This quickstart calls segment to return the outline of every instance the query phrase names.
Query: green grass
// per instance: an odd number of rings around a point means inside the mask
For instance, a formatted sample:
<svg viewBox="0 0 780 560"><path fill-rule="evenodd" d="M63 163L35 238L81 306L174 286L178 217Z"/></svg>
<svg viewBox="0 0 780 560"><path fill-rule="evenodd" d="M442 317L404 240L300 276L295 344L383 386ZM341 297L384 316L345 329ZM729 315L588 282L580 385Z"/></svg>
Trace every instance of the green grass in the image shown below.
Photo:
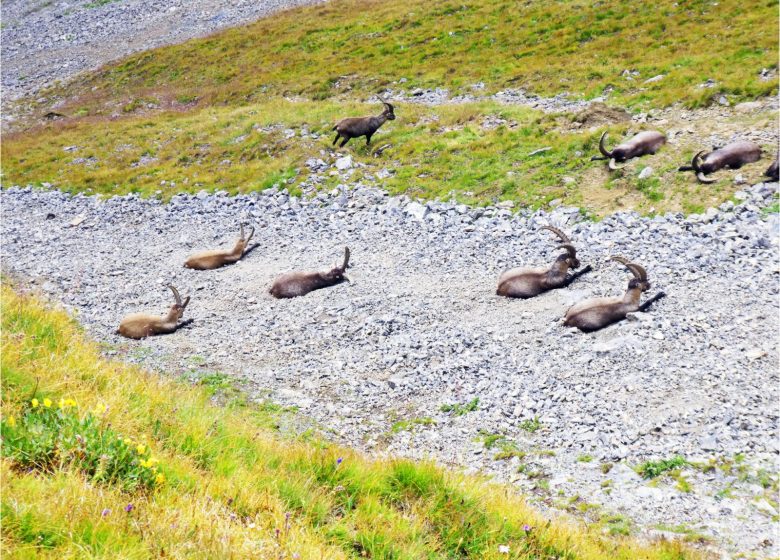
<svg viewBox="0 0 780 560"><path fill-rule="evenodd" d="M543 426L537 415L535 417L531 419L527 419L521 422L519 427L525 431L530 433L534 433L539 430Z"/></svg>
<svg viewBox="0 0 780 560"><path fill-rule="evenodd" d="M644 479L651 479L660 476L665 473L685 466L688 464L685 458L681 456L676 456L672 458L655 461L648 461L638 466L636 470Z"/></svg>
<svg viewBox="0 0 780 560"><path fill-rule="evenodd" d="M470 412L477 410L479 403L479 398L475 398L466 403L443 404L440 408L440 412L450 413L454 416L462 416Z"/></svg>
<svg viewBox="0 0 780 560"><path fill-rule="evenodd" d="M678 102L696 107L724 94L735 101L777 93L777 81L760 79L761 68L777 68L778 37L774 25L778 4L773 0L740 0L634 3L611 0L595 3L582 0L510 2L506 0L463 0L438 2L434 7L424 0L397 2L338 0L329 4L292 10L258 22L203 38L132 55L55 92L58 97L74 98L67 110L89 107L92 114L113 112L117 98L125 104L136 98L155 96L163 106L176 106L182 98L205 105L245 105L272 95L303 96L312 100L352 95L363 99L406 78L403 87L446 87L456 92L467 92L476 82L483 82L488 92L511 87L523 87L545 95L567 92L592 98L609 89L613 102L643 108L663 106ZM711 77L718 83L713 89L697 87ZM641 75L631 80L621 74L625 70L637 70ZM644 81L659 74L664 78L651 84Z"/></svg>
<svg viewBox="0 0 780 560"><path fill-rule="evenodd" d="M700 557L677 544L660 543L649 546L625 539L606 539L594 529L544 519L507 488L422 463L399 460L371 460L315 437L285 438L273 430L276 411L214 406L208 386L197 386L102 358L98 348L64 312L51 309L34 297L19 295L6 286L2 287L2 416L4 445L2 449L2 539L4 558L240 558L504 558L497 546L509 545L513 558L619 559L678 560ZM101 456L127 458L113 477L98 477L87 467L94 454L80 453L73 430L88 442L106 436L114 447L100 449ZM53 438L53 448L68 460L27 464L8 441L21 435L25 446L45 432ZM126 484L152 453L166 476L151 486ZM47 416L45 431L21 429L38 424L42 406ZM131 441L129 453L123 446L116 433ZM136 447L144 441L143 454Z"/></svg>
<svg viewBox="0 0 780 560"><path fill-rule="evenodd" d="M393 423L391 427L390 432L394 434L404 431L411 431L418 426L429 426L437 424L431 417L421 417L419 418L413 418L406 420L400 420Z"/></svg>

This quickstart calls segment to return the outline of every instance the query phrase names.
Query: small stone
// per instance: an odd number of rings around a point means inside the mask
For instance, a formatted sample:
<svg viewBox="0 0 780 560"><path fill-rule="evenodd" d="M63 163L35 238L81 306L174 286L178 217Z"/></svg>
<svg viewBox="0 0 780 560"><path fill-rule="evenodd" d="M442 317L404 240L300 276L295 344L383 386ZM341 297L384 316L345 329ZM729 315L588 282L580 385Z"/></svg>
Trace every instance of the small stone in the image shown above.
<svg viewBox="0 0 780 560"><path fill-rule="evenodd" d="M352 155L348 155L337 159L335 163L335 167L340 171L343 171L352 168L353 164Z"/></svg>
<svg viewBox="0 0 780 560"><path fill-rule="evenodd" d="M646 179L652 176L654 171L653 168L648 166L648 167L643 168L638 177L641 181L642 180Z"/></svg>

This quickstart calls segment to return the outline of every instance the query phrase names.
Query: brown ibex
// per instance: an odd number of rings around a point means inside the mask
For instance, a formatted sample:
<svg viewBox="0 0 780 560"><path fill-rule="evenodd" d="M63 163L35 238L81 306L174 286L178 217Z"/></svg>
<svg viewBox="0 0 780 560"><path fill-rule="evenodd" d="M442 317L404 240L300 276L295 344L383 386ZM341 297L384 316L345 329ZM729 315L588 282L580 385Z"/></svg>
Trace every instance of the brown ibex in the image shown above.
<svg viewBox="0 0 780 560"><path fill-rule="evenodd" d="M604 142L607 135L606 130L602 135L599 142L599 150L602 156L592 156L591 161L609 159L608 168L613 171L621 168L616 165L616 161L622 163L632 158L650 154L655 154L666 141L666 136L658 131L646 131L640 132L631 138L615 147L612 151L608 151L604 146Z"/></svg>
<svg viewBox="0 0 780 560"><path fill-rule="evenodd" d="M591 299L579 303L573 306L566 312L564 325L576 327L583 331L588 332L597 330L624 319L628 313L638 311L645 311L651 304L665 296L665 292L660 292L642 304L640 304L641 294L651 288L645 269L639 265L630 262L625 258L612 255L611 259L623 264L634 276L629 282L627 291L623 297L612 297Z"/></svg>
<svg viewBox="0 0 780 560"><path fill-rule="evenodd" d="M122 319L122 320L116 333L128 338L139 339L158 334L171 333L192 321L190 320L178 323L182 316L190 300L189 295L183 302L177 289L173 285L168 285L174 296L175 302L171 307L167 315L162 317L144 313L139 313L131 314Z"/></svg>
<svg viewBox="0 0 780 560"><path fill-rule="evenodd" d="M187 258L184 264L185 267L198 270L209 270L218 268L224 265L234 263L241 259L247 246L255 231L254 226L248 235L245 239L243 223L240 226L240 236L232 250L212 250L199 252Z"/></svg>
<svg viewBox="0 0 780 560"><path fill-rule="evenodd" d="M703 150L694 155L690 165L679 166L678 171L694 171L700 183L713 183L717 180L708 178L705 176L724 168L739 169L745 164L758 161L761 156L761 148L753 142L745 141L738 141L707 153Z"/></svg>
<svg viewBox="0 0 780 560"><path fill-rule="evenodd" d="M344 273L348 266L350 255L349 249L345 247L345 252L343 264L326 272L313 271L311 272L293 272L282 275L274 281L269 291L274 298L291 298L308 294L311 291L335 285L348 280L344 277Z"/></svg>
<svg viewBox="0 0 780 560"><path fill-rule="evenodd" d="M517 298L530 298L552 289L567 286L578 277L593 269L588 265L580 271L568 276L568 269L579 269L580 263L576 256L576 250L569 239L560 229L550 226L541 227L552 232L560 238L562 244L556 248L567 251L558 256L555 261L549 269L541 268L517 268L506 271L500 276L496 295Z"/></svg>
<svg viewBox="0 0 780 560"><path fill-rule="evenodd" d="M359 137L366 136L366 145L369 144L372 136L386 121L395 119L394 108L390 103L382 102L384 106L383 112L379 116L356 117L345 118L339 121L333 128L337 133L332 144L336 144L340 137L343 140L339 147L343 147L350 139Z"/></svg>

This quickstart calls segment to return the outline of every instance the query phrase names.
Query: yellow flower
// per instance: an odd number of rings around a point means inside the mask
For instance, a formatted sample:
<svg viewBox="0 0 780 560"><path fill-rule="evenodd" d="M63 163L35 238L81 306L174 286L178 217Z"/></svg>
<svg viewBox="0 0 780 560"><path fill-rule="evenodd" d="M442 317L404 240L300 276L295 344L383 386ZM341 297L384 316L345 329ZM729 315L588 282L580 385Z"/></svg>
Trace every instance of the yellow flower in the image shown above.
<svg viewBox="0 0 780 560"><path fill-rule="evenodd" d="M37 398L33 398L31 402L31 404L33 408L37 408L39 406L39 402Z"/></svg>
<svg viewBox="0 0 780 560"><path fill-rule="evenodd" d="M159 473L155 478L155 482L158 484L162 484L165 480L165 475L164 477L163 473Z"/></svg>
<svg viewBox="0 0 780 560"><path fill-rule="evenodd" d="M144 454L146 447L142 444L138 444L136 448L137 453L140 454Z"/></svg>
<svg viewBox="0 0 780 560"><path fill-rule="evenodd" d="M49 408L51 407L52 403L52 401L48 398L44 398L43 403L44 407Z"/></svg>
<svg viewBox="0 0 780 560"><path fill-rule="evenodd" d="M150 468L152 464L150 460L143 460L140 462L140 466L146 468Z"/></svg>
<svg viewBox="0 0 780 560"><path fill-rule="evenodd" d="M7 421L7 425L12 428L16 426L16 422L14 417L13 416L9 416Z"/></svg>
<svg viewBox="0 0 780 560"><path fill-rule="evenodd" d="M129 447L130 446L132 445L132 440L128 438L125 438L123 441L124 444Z"/></svg>
<svg viewBox="0 0 780 560"><path fill-rule="evenodd" d="M65 400L65 406L72 407L76 407L78 406L76 401L74 399L70 399L70 398Z"/></svg>
<svg viewBox="0 0 780 560"><path fill-rule="evenodd" d="M107 411L108 407L108 406L103 403L97 404L94 410L93 413L95 416L99 416L103 414Z"/></svg>
<svg viewBox="0 0 780 560"><path fill-rule="evenodd" d="M149 460L150 464L154 464L159 463L159 460L156 458L150 458Z"/></svg>

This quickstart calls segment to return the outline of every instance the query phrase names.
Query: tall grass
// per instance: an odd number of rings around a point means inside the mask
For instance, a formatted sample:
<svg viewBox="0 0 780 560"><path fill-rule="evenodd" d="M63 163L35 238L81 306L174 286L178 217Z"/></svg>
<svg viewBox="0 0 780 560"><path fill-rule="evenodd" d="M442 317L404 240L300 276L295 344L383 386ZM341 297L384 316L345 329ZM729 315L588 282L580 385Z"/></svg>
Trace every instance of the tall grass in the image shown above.
<svg viewBox="0 0 780 560"><path fill-rule="evenodd" d="M547 521L509 489L423 463L398 460L373 460L313 437L289 438L274 432L275 414L240 400L227 407L214 405L208 390L105 359L71 319L32 296L16 293L6 285L2 289L2 434L19 429L21 418L39 413L45 402L55 409L60 398L74 417L93 415L99 409L98 430L108 430L144 444L142 460L153 454L166 477L150 486L126 485L120 480L95 477L74 459L48 469L19 461L4 442L2 457L2 540L4 558L352 558L448 558L684 559L698 556L676 544L641 545L629 539L615 539L562 520Z"/></svg>

